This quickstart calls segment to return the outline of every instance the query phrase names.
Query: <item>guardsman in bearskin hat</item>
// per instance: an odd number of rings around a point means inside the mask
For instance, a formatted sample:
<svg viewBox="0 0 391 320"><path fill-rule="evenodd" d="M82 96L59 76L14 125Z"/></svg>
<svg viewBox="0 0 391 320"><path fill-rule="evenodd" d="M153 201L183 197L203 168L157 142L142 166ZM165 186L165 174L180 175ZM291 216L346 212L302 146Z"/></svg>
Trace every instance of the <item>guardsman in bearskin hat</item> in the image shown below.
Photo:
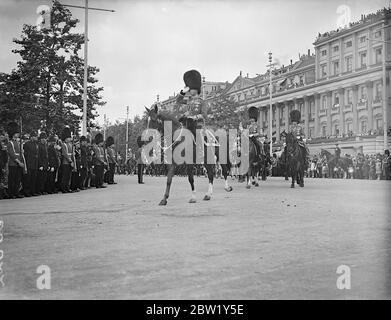
<svg viewBox="0 0 391 320"><path fill-rule="evenodd" d="M62 132L61 138L62 142L61 149L61 191L64 193L70 193L71 175L73 167L77 164L74 163L74 154L72 140L72 134L70 129L67 125Z"/></svg>
<svg viewBox="0 0 391 320"><path fill-rule="evenodd" d="M7 146L7 150L9 159L8 164L9 173L8 178L8 194L11 199L22 198L23 196L19 194L19 192L21 185L22 177L25 166L24 160L22 154L22 149L20 143L20 132L18 124L16 122L12 122L8 124L7 131L9 137L9 141Z"/></svg>
<svg viewBox="0 0 391 320"><path fill-rule="evenodd" d="M179 114L181 115L179 121L181 121L195 136L197 127L200 129L204 126L206 118L206 106L204 102L200 97L202 84L201 79L201 74L195 70L191 70L184 73L183 79L185 84L185 88L181 91L177 98L177 106Z"/></svg>
<svg viewBox="0 0 391 320"><path fill-rule="evenodd" d="M115 168L117 164L116 156L116 152L114 148L114 139L111 135L106 139L106 143L107 159L109 168L108 173L109 171L108 178L108 184L115 184L114 179Z"/></svg>
<svg viewBox="0 0 391 320"><path fill-rule="evenodd" d="M39 149L38 140L38 133L33 129L30 133L30 139L24 143L23 147L24 155L26 161L27 169L27 173L25 179L24 192L27 197L32 196L36 196L40 194L39 190L37 189L38 183L37 184L38 170L38 153Z"/></svg>
<svg viewBox="0 0 391 320"><path fill-rule="evenodd" d="M290 113L290 123L289 130L298 140L299 145L302 149L304 153L305 158L305 162L306 168L308 168L309 162L309 151L303 140L304 134L304 130L300 123L301 119L301 114L299 110L292 110Z"/></svg>
<svg viewBox="0 0 391 320"><path fill-rule="evenodd" d="M103 185L104 179L104 167L107 165L106 160L105 151L103 147L104 140L103 139L103 135L99 132L95 137L95 144L93 147L93 151L94 153L93 158L94 168L96 179L95 184L96 188L105 188L107 187Z"/></svg>

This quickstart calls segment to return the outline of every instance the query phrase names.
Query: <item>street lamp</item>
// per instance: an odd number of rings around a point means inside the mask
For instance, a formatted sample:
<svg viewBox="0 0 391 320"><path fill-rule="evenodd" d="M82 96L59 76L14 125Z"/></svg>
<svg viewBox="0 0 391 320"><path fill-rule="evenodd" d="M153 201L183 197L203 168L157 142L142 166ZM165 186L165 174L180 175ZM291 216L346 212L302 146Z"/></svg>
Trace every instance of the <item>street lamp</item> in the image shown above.
<svg viewBox="0 0 391 320"><path fill-rule="evenodd" d="M128 152L129 136L129 131L128 133L129 127L129 106L125 107L127 108L126 125L126 150L125 159L125 163L127 163L128 157Z"/></svg>
<svg viewBox="0 0 391 320"><path fill-rule="evenodd" d="M85 9L85 21L84 44L84 70L83 93L83 109L82 130L82 135L87 135L87 89L88 67L88 14L88 10L115 12L115 10L88 7L88 0L85 0L85 6L63 5L64 7L81 8Z"/></svg>
<svg viewBox="0 0 391 320"><path fill-rule="evenodd" d="M275 63L272 63L272 52L269 52L268 57L269 55L269 65L266 66L269 67L269 81L270 79L269 86L269 98L270 96L269 102L270 106L269 115L269 126L270 144L270 154L271 158L273 156L273 152L272 148L273 144L272 135L273 131L272 122L272 79L272 72L273 68L275 65Z"/></svg>

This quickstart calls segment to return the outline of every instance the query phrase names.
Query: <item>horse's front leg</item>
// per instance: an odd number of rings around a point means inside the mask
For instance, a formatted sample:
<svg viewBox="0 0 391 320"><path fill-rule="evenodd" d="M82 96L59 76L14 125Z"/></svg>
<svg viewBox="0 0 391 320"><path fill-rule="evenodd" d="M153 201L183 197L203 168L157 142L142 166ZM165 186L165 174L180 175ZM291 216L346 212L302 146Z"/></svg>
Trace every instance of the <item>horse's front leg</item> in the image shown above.
<svg viewBox="0 0 391 320"><path fill-rule="evenodd" d="M204 196L203 200L210 200L213 193L213 184L215 172L214 171L215 166L211 164L207 164L205 165L207 172L208 180L209 184L208 187L208 191L206 195Z"/></svg>
<svg viewBox="0 0 391 320"><path fill-rule="evenodd" d="M186 166L187 173L188 177L188 180L190 184L192 193L191 197L189 201L189 203L196 203L196 194L194 184L194 171L193 173L194 166L193 164L189 164L187 165Z"/></svg>
<svg viewBox="0 0 391 320"><path fill-rule="evenodd" d="M162 206L167 204L167 200L169 197L170 189L172 181L172 179L175 174L175 166L174 164L170 164L169 166L168 164L167 181L165 193L163 198L160 202L160 203L158 204Z"/></svg>
<svg viewBox="0 0 391 320"><path fill-rule="evenodd" d="M297 177L297 173L296 169L292 167L291 170L291 188L295 188L295 180Z"/></svg>

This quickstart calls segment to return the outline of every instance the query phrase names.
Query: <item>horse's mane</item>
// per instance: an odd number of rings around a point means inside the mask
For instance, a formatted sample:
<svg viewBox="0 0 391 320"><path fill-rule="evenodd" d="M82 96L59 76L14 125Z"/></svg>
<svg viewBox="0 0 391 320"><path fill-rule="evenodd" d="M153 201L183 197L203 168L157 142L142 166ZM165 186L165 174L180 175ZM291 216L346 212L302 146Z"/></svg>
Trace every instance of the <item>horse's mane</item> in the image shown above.
<svg viewBox="0 0 391 320"><path fill-rule="evenodd" d="M325 154L329 156L333 156L332 155L329 151L325 149L321 149L321 154L323 152Z"/></svg>

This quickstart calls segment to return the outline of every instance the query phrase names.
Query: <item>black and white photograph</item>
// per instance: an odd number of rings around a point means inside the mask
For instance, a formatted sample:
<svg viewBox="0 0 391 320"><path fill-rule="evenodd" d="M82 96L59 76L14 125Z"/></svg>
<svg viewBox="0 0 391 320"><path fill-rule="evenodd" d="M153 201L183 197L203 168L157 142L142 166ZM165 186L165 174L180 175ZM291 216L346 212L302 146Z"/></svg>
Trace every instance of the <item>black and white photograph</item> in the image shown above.
<svg viewBox="0 0 391 320"><path fill-rule="evenodd" d="M129 300L144 301L139 307L146 319L174 319L222 316L249 320L249 302L277 300L391 300L391 0L383 0L21 0L0 0L0 300Z"/></svg>

